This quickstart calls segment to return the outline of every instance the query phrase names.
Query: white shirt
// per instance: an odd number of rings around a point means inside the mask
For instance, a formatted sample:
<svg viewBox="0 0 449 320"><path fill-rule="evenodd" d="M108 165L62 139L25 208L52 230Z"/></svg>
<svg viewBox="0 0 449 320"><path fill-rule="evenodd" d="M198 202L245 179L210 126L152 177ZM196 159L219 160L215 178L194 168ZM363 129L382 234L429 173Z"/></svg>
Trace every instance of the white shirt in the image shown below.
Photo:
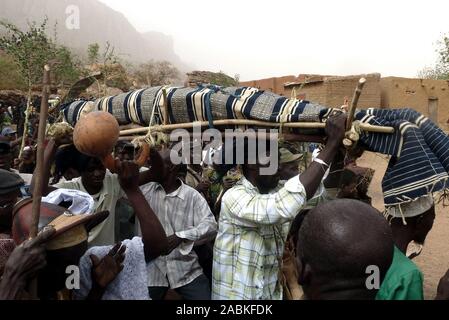
<svg viewBox="0 0 449 320"><path fill-rule="evenodd" d="M174 233L179 237L186 240L179 246L172 251L169 255L156 258L152 263L148 265L148 286L161 286L173 288L181 287L190 283L203 273L196 254L192 249L195 242L215 236L217 231L217 224L213 215L206 201L196 190L181 182L181 186L176 190L168 195L159 183L152 182L141 187L143 193L149 204L159 219L168 237Z"/></svg>
<svg viewBox="0 0 449 320"><path fill-rule="evenodd" d="M109 214L108 218L90 231L88 241L89 247L113 245L115 242L115 209L117 200L124 196L124 193L121 188L119 183L118 176L107 171L103 183L103 187L97 194L91 195L94 200L94 206L95 212L98 212L108 210ZM80 177L67 181L61 181L53 186L57 188L73 189L87 192L83 185Z"/></svg>
<svg viewBox="0 0 449 320"><path fill-rule="evenodd" d="M398 218L404 217L405 218L409 218L417 216L425 212L431 208L434 204L434 200L432 195L427 195L406 203L387 207L387 212L390 216Z"/></svg>

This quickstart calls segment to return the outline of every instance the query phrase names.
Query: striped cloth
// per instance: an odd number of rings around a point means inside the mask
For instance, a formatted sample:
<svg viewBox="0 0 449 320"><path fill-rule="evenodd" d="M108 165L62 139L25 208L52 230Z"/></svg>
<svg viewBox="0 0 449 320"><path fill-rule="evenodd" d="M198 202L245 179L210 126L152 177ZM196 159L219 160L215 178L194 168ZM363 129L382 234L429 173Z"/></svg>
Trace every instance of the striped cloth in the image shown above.
<svg viewBox="0 0 449 320"><path fill-rule="evenodd" d="M215 86L201 86L197 88L183 87L162 87L158 86L129 92L110 97L101 98L93 102L77 101L64 106L64 116L66 121L74 125L82 114L94 110L103 110L112 113L120 124L134 123L145 126L149 124L152 114L154 114L154 125L164 122L162 108L164 104L163 88L167 91L168 123L186 123L196 121L208 121L224 119L249 119L273 122L317 122L324 121L333 109L303 100L290 99L251 87L234 87L222 88ZM400 204L447 188L449 164L449 141L445 133L427 118L412 109L369 109L357 112L355 118L362 122L376 125L391 126L396 129L394 134L385 134L361 132L361 140L367 150L391 155L392 157L382 183L385 204L388 206Z"/></svg>
<svg viewBox="0 0 449 320"><path fill-rule="evenodd" d="M395 134L385 134L362 132L360 139L370 151L391 155L390 161L382 182L385 206L401 204L444 189L448 188L449 152L449 137L435 124L427 118L414 110L406 108L407 109L374 109L362 110L356 114L356 118L362 122L376 125L391 126L395 128Z"/></svg>
<svg viewBox="0 0 449 320"><path fill-rule="evenodd" d="M92 110L102 110L113 114L121 125L132 123L147 126L154 111L154 123L160 123L164 122L162 108L164 103L163 88L167 94L168 116L168 123L183 123L197 121L208 121L226 119L251 119L275 122L294 122L299 121L316 122L320 121L320 117L328 112L326 107L303 100L289 99L275 94L250 87L236 87L222 88L215 86L201 86L197 88L185 87L162 87L158 86L129 92L110 97L99 98L93 102L78 101L62 106L65 120L74 126L81 115L89 105L88 112Z"/></svg>

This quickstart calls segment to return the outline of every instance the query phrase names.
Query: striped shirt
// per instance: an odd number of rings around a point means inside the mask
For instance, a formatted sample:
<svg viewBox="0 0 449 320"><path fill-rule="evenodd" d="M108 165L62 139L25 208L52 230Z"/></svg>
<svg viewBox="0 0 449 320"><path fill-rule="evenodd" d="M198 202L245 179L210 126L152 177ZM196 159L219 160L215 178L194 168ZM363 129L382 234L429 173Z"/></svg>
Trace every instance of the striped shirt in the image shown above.
<svg viewBox="0 0 449 320"><path fill-rule="evenodd" d="M278 276L286 238L292 221L299 212L306 207L306 192L297 175L286 182L284 186L280 185L269 194L260 194L258 189L243 177L236 185L225 193L222 200L218 232L214 247L212 293L212 299L218 300L237 299L253 300L260 299L282 299L282 286L278 280ZM320 199L325 189L321 185L319 190L312 200Z"/></svg>
<svg viewBox="0 0 449 320"><path fill-rule="evenodd" d="M181 186L176 190L168 194L159 183L152 182L141 187L142 192L151 207L157 216L165 231L168 236L175 234L179 237L186 240L176 248L168 256L161 256L152 261L148 266L148 286L160 286L174 288L181 287L190 283L203 273L202 269L198 261L198 255L192 250L194 243L198 243L202 240L215 236L217 229L217 224L213 215L205 199L194 189L181 182Z"/></svg>

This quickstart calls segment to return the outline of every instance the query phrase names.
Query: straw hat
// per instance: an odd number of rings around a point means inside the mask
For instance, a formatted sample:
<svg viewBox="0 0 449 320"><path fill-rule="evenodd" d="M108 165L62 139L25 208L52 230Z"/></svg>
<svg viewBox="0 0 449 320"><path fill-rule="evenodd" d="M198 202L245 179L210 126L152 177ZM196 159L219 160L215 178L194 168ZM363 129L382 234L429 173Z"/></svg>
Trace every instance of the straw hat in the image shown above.
<svg viewBox="0 0 449 320"><path fill-rule="evenodd" d="M38 226L40 232L44 227L52 225L56 231L48 243L47 249L53 250L70 247L78 244L87 239L87 233L94 227L105 220L108 216L110 212L106 211L88 214L74 214L64 207L50 203L42 202L40 208L40 216ZM31 225L32 215L32 198L19 201L15 206L13 210L13 219L12 236L16 244L19 245L24 241L28 239Z"/></svg>

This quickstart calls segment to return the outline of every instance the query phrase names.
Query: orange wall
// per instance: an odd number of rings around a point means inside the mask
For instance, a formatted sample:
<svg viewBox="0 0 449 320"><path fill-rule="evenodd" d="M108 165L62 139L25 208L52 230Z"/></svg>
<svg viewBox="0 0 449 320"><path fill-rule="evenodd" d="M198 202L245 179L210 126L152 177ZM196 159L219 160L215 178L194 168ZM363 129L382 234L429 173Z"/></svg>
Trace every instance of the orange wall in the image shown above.
<svg viewBox="0 0 449 320"><path fill-rule="evenodd" d="M296 77L292 75L288 76L276 77L257 80L241 82L238 84L241 86L245 86L254 87L258 88L262 90L270 91L279 95L286 96L285 93L284 84L287 82L295 81Z"/></svg>
<svg viewBox="0 0 449 320"><path fill-rule="evenodd" d="M441 80L418 79L395 77L388 77L382 78L378 77L367 77L367 81L360 98L358 106L362 108L368 107L383 108L400 108L409 107L429 117L431 116L429 112L429 105L437 103L436 119L431 119L436 122L443 130L449 131L449 81ZM357 76L352 77L333 78L329 77L325 80L321 82L308 83L300 89L296 86L297 99L304 99L319 103L328 106L337 107L342 105L345 97L351 99L358 80ZM251 81L241 82L240 86L250 86L259 88L263 90L267 90L286 97L290 97L292 93L292 87L284 88L284 83L298 81L298 77L292 76L283 76L285 77L271 78Z"/></svg>

